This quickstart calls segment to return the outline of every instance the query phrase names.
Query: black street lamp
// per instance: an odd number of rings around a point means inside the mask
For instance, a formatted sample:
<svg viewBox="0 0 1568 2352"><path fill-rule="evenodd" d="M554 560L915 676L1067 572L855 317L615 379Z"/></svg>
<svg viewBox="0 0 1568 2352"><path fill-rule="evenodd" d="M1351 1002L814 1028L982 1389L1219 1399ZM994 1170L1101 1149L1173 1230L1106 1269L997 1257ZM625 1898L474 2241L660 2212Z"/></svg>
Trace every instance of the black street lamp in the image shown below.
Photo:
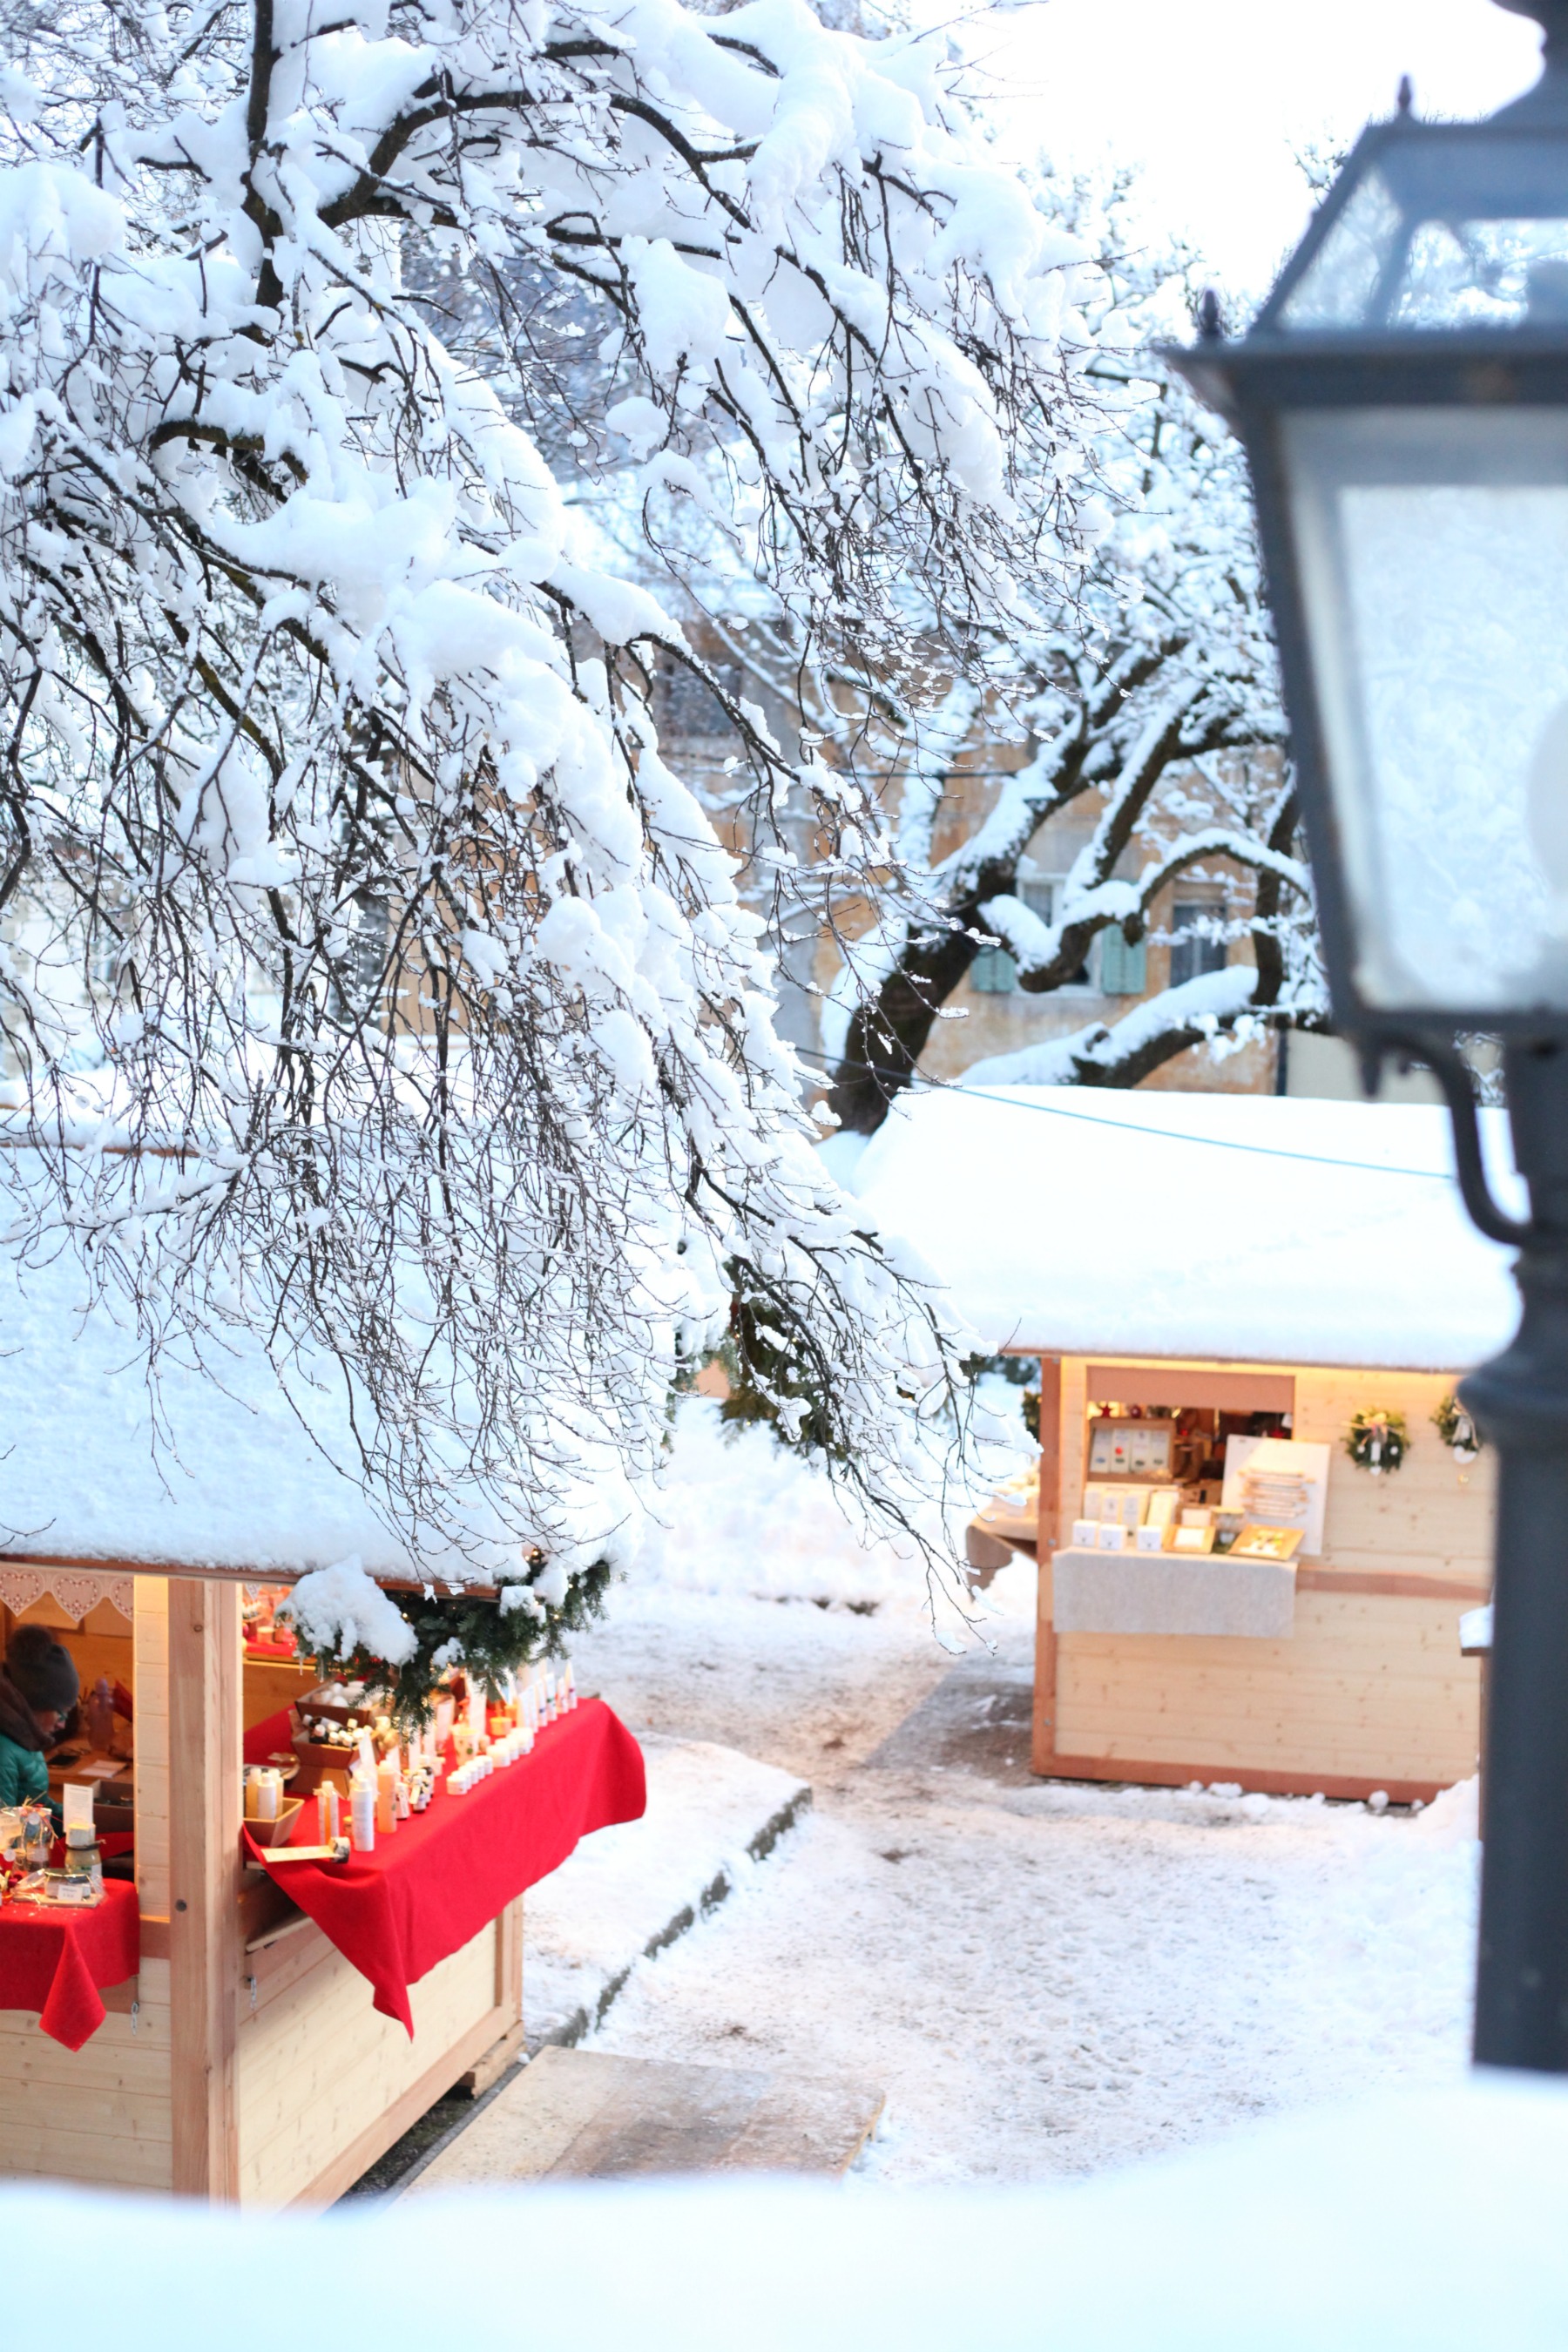
<svg viewBox="0 0 1568 2352"><path fill-rule="evenodd" d="M1450 1107L1462 1196L1481 1232L1517 1246L1523 1318L1510 1349L1464 1383L1464 1400L1500 1452L1500 1471L1475 2056L1482 2063L1568 2072L1568 0L1500 0L1544 26L1544 72L1531 93L1482 123L1421 123L1408 109L1365 131L1250 331L1228 342L1209 301L1198 346L1166 355L1241 436L1251 467L1336 1024L1373 1071L1385 1055L1414 1055L1434 1070ZM1483 1168L1474 1090L1458 1041L1474 1032L1500 1037L1515 1157L1529 1187L1530 1217L1516 1223L1496 1205Z"/></svg>

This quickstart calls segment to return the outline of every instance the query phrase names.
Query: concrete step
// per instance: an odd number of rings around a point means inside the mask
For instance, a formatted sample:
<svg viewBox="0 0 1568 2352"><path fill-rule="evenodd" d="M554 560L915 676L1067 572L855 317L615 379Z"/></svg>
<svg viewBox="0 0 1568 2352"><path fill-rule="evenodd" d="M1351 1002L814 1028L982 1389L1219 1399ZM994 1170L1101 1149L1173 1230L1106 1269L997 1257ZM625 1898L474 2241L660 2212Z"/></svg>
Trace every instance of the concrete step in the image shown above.
<svg viewBox="0 0 1568 2352"><path fill-rule="evenodd" d="M875 2128L883 2107L884 2095L869 2085L793 2075L762 2068L733 2070L550 2046L531 2062L403 2189L402 2195L563 2179L606 2179L735 2170L842 2174Z"/></svg>
<svg viewBox="0 0 1568 2352"><path fill-rule="evenodd" d="M601 1832L585 1840L561 1868L530 1892L525 1901L524 2022L528 2047L572 2046L600 2023L637 1963L667 1947L717 1908L811 1805L811 1788L793 1775L715 1743L644 1738L649 1802L644 1819Z"/></svg>
<svg viewBox="0 0 1568 2352"><path fill-rule="evenodd" d="M1005 1785L1030 1786L1034 1660L1030 1643L1008 1629L993 1651L976 1650L962 1659L866 1759L865 1770L911 1773L936 1771L969 1774Z"/></svg>

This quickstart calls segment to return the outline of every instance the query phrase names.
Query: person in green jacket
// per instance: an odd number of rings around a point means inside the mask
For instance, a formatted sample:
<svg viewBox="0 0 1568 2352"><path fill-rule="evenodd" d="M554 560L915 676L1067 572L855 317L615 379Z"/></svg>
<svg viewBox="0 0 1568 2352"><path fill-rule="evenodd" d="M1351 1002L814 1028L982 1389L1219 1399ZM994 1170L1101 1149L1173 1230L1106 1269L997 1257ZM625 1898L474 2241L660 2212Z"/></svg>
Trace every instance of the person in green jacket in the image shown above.
<svg viewBox="0 0 1568 2352"><path fill-rule="evenodd" d="M47 1801L47 1769L44 1751L77 1702L79 1685L77 1669L69 1654L44 1626L24 1624L15 1629L0 1675L0 1808L16 1807L28 1801Z"/></svg>

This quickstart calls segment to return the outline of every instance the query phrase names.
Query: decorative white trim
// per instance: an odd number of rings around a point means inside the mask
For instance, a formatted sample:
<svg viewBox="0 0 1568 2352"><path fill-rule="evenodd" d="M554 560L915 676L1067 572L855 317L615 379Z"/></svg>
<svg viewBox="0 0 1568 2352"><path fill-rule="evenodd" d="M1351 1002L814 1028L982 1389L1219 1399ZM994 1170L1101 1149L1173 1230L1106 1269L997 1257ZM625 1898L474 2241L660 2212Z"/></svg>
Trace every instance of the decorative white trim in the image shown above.
<svg viewBox="0 0 1568 2352"><path fill-rule="evenodd" d="M129 1622L133 1612L133 1577L128 1573L57 1567L35 1568L0 1567L0 1601L16 1615L45 1597L52 1598L67 1616L79 1622L101 1601L108 1600Z"/></svg>

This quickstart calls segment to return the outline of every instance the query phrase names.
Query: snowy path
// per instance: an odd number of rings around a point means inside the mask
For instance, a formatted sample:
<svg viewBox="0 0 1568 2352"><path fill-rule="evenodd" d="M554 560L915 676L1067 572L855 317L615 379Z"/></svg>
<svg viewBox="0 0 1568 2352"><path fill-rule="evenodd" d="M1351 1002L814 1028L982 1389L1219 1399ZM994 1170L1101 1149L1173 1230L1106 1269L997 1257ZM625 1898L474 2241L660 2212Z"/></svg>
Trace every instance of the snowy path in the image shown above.
<svg viewBox="0 0 1568 2352"><path fill-rule="evenodd" d="M887 1602L874 1614L668 1591L616 1594L613 1622L578 1644L580 1668L637 1727L727 1743L813 1780L816 1810L721 1912L633 1978L595 2045L632 2054L743 2064L762 2057L878 2078L890 2092L889 2123L859 2169L896 2179L1033 2179L1077 2173L1205 2137L1238 2119L1396 2082L1444 2082L1464 2065L1474 1879L1473 1798L1461 1790L1417 1818L1315 1803L1036 1783L1006 1738L986 1769L944 1768L910 1757L931 1706L878 1759L877 1751L952 1668L911 1609ZM1017 1678L1027 1658L1026 1628L1001 1627L1001 1667Z"/></svg>

